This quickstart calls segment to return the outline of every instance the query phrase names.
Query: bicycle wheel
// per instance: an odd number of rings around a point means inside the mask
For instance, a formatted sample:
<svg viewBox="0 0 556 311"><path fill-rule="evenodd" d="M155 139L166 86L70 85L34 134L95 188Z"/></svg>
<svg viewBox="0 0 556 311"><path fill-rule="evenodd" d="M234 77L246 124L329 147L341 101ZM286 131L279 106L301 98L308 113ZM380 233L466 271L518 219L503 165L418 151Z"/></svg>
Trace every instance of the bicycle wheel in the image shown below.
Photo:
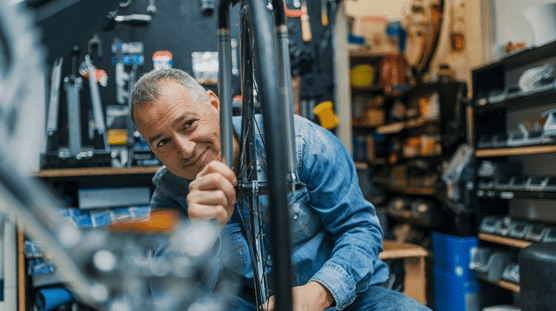
<svg viewBox="0 0 556 311"><path fill-rule="evenodd" d="M239 182L237 190L241 223L249 247L254 279L254 286L257 306L265 303L272 294L276 296L276 310L291 310L291 264L290 260L291 249L289 235L289 221L287 214L287 202L288 182L293 184L295 164L290 165L293 151L292 145L293 119L292 109L285 109L281 102L280 86L285 73L279 74L274 37L272 30L272 16L262 1L251 1L247 3L240 2L240 49L242 92L242 130L240 134L240 163L237 169ZM273 281L269 283L269 272ZM257 114L262 111L262 117Z"/></svg>

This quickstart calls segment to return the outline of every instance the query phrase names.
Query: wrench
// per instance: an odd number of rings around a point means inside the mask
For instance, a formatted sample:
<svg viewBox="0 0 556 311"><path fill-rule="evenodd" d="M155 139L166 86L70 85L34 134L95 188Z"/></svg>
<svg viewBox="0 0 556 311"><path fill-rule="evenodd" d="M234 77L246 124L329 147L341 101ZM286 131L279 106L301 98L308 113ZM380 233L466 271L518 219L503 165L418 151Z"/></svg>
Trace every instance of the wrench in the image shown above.
<svg viewBox="0 0 556 311"><path fill-rule="evenodd" d="M157 10L155 3L155 0L149 0L149 5L147 7L147 13L151 14L155 14Z"/></svg>

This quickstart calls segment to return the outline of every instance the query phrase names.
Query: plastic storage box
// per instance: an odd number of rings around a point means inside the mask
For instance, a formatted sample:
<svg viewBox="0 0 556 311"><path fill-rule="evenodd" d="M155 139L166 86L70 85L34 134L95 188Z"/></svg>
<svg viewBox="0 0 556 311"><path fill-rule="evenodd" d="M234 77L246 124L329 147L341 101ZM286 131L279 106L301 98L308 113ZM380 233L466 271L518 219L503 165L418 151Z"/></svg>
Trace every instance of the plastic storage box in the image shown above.
<svg viewBox="0 0 556 311"><path fill-rule="evenodd" d="M433 262L434 268L440 270L451 273L460 278L466 279L476 278L475 273L468 268L471 261L471 255L478 246L478 241L477 237L457 237L436 232L432 232Z"/></svg>
<svg viewBox="0 0 556 311"><path fill-rule="evenodd" d="M454 274L434 268L434 311L451 311L455 310L464 311L480 311L479 291L479 287L476 280L460 278Z"/></svg>

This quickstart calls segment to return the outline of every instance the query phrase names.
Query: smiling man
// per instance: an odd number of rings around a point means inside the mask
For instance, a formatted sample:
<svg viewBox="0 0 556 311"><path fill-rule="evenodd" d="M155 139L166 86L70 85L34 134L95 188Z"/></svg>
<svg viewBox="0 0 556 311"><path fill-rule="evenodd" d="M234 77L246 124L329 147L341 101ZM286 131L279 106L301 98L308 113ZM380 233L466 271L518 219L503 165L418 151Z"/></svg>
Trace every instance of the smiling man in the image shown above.
<svg viewBox="0 0 556 311"><path fill-rule="evenodd" d="M292 264L294 271L293 310L324 310L328 308L350 310L430 310L407 296L380 286L388 277L388 267L377 255L382 251L382 233L374 206L365 200L360 190L356 171L350 155L338 139L327 130L303 118L295 116L297 159L296 177L305 187L287 199L291 216ZM152 150L164 165L152 179L156 187L151 202L152 208L176 208L192 219L214 219L221 224L221 236L235 251L226 254L235 264L230 268L245 289L231 301L229 310L257 310L253 295L253 273L246 238L241 229L235 189L237 182L236 173L222 163L219 122L219 100L214 92L206 90L185 72L177 69L162 69L147 73L134 85L130 110L135 125ZM233 151L235 164L239 158L239 141L234 134ZM235 132L240 132L241 120L235 117L233 123ZM273 310L273 296L268 304L264 305L263 310ZM268 197L262 196L261 205L267 207ZM221 250L215 245L215 255ZM262 135L255 135L259 141ZM256 146L264 146L257 141ZM267 159L259 158L263 163Z"/></svg>

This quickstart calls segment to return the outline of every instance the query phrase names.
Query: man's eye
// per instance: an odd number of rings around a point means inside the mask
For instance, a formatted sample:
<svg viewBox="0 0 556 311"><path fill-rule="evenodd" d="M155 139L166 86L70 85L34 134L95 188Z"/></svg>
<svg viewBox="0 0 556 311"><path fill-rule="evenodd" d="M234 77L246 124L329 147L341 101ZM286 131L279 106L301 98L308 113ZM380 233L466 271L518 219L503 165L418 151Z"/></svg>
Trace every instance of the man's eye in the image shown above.
<svg viewBox="0 0 556 311"><path fill-rule="evenodd" d="M166 143L166 140L162 140L158 142L156 146L157 146L157 148L163 147Z"/></svg>
<svg viewBox="0 0 556 311"><path fill-rule="evenodd" d="M195 120L188 120L190 121L186 121L183 126L183 130L186 130L190 128L194 124Z"/></svg>

